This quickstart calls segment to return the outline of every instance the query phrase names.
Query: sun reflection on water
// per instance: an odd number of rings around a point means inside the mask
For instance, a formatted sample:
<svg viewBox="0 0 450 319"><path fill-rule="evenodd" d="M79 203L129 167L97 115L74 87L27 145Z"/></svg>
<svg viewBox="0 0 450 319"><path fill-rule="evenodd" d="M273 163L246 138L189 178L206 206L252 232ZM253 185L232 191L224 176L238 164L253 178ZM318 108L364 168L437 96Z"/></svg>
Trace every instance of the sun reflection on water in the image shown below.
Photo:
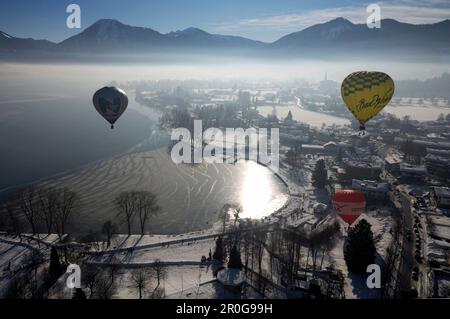
<svg viewBox="0 0 450 319"><path fill-rule="evenodd" d="M273 199L274 194L276 191L276 186L274 182L272 173L266 168L252 161L247 162L246 170L241 189L240 200L242 207L242 211L238 218L243 218L260 219L270 214L279 207L275 206L281 206L280 201L284 202L284 198L278 198Z"/></svg>

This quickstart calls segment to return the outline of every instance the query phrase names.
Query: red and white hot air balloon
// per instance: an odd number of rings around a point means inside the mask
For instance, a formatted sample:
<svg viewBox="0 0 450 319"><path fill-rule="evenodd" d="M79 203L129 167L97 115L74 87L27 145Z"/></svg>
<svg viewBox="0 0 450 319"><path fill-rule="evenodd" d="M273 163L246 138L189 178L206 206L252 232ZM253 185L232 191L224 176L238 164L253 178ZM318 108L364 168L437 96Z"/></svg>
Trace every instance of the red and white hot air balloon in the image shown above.
<svg viewBox="0 0 450 319"><path fill-rule="evenodd" d="M335 210L340 218L350 225L352 225L355 221L364 211L366 204L365 197L363 193L357 190L344 189L336 191L332 199L332 203Z"/></svg>

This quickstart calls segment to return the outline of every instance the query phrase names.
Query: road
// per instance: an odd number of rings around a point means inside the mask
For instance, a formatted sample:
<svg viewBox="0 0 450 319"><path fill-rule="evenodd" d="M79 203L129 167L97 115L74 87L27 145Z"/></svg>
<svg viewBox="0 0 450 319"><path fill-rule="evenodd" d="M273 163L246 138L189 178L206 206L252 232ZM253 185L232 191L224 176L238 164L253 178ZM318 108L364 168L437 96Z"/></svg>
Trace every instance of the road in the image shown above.
<svg viewBox="0 0 450 319"><path fill-rule="evenodd" d="M383 177L390 185L392 190L391 193L391 199L399 210L401 214L401 218L402 230L400 235L401 237L400 257L397 274L396 278L392 279L396 281L395 285L396 289L395 290L402 295L411 293L412 283L411 278L413 269L416 263L414 259L414 241L415 243L414 235L412 231L413 221L413 215L411 198L410 197L406 190L403 190L402 186L396 186L398 183L397 179L384 170Z"/></svg>
<svg viewBox="0 0 450 319"><path fill-rule="evenodd" d="M410 293L412 287L411 282L411 277L413 268L415 264L414 257L414 240L412 231L413 221L413 213L411 209L411 202L409 196L403 192L399 192L402 207L403 227L403 244L401 252L401 256L399 276L399 288L400 292ZM408 238L408 232L412 235Z"/></svg>

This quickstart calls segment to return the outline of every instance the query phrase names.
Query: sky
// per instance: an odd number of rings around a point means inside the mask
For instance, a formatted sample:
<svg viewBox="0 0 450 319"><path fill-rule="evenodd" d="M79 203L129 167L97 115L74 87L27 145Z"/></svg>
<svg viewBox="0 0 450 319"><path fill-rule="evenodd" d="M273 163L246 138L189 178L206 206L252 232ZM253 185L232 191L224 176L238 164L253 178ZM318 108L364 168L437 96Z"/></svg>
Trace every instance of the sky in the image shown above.
<svg viewBox="0 0 450 319"><path fill-rule="evenodd" d="M166 33L191 27L197 27L211 33L237 35L268 42L274 41L289 33L301 30L309 26L331 20L337 17L344 17L355 23L364 23L369 15L366 11L368 4L375 3L380 5L382 18L393 18L403 22L418 24L434 23L450 18L450 0L387 0L382 2L355 0L230 0L223 1L209 0L71 0L0 0L0 30L17 37L29 37L37 39L46 39L58 42L78 33L99 19L104 18L116 19L126 24L152 28L162 33ZM66 7L72 3L78 4L81 9L81 29L69 29L66 25L67 16Z"/></svg>

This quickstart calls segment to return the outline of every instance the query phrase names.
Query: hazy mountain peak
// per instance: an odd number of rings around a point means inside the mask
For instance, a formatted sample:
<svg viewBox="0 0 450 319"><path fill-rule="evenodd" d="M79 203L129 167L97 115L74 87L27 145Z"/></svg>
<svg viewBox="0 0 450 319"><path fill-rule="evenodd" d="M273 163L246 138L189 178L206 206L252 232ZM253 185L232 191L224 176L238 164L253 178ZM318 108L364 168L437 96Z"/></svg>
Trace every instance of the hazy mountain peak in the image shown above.
<svg viewBox="0 0 450 319"><path fill-rule="evenodd" d="M106 38L114 37L115 34L117 34L126 26L117 20L111 19L100 19L90 26L84 31L80 34L86 33L84 34L94 34L96 37L105 39Z"/></svg>
<svg viewBox="0 0 450 319"><path fill-rule="evenodd" d="M291 45L297 45L299 41L307 43L308 42L312 43L323 40L332 40L336 38L341 34L349 30L353 29L356 25L350 21L342 17L339 17L332 20L328 21L324 23L314 25L307 28L301 31L295 32L287 35L279 39L275 44L281 43Z"/></svg>
<svg viewBox="0 0 450 319"><path fill-rule="evenodd" d="M343 17L338 17L336 18L324 23L326 25L354 25L351 21Z"/></svg>
<svg viewBox="0 0 450 319"><path fill-rule="evenodd" d="M58 44L58 49L63 51L84 52L120 52L127 51L143 50L154 45L158 45L163 35L153 29L142 27L136 27L124 24L118 20L112 19L100 19L80 33L69 38Z"/></svg>
<svg viewBox="0 0 450 319"><path fill-rule="evenodd" d="M308 28L302 31L298 32L298 34L303 33L309 33L314 34L314 37L318 37L322 40L333 40L337 38L342 34L348 31L353 29L356 25L347 19L342 17L339 17L324 23L315 25Z"/></svg>
<svg viewBox="0 0 450 319"><path fill-rule="evenodd" d="M188 27L188 28L181 30L173 31L167 34L168 36L177 37L185 35L193 36L197 36L210 35L207 32L198 28L192 27Z"/></svg>
<svg viewBox="0 0 450 319"><path fill-rule="evenodd" d="M208 33L206 32L205 31L195 27L189 27L185 29L181 32L186 33Z"/></svg>
<svg viewBox="0 0 450 319"><path fill-rule="evenodd" d="M9 52L17 52L21 51L62 52L80 53L91 52L112 54L122 52L139 53L169 52L167 51L179 52L181 48L200 50L204 53L211 52L245 52L256 50L260 52L302 56L322 54L334 54L351 51L355 53L380 52L400 54L412 52L419 50L424 54L433 53L441 54L450 52L449 42L450 26L450 20L446 20L432 24L420 25L404 23L391 19L382 19L382 30L369 29L365 24L355 24L343 17L339 17L324 23L311 26L301 31L289 34L270 44L241 37L235 36L212 34L198 28L192 27L164 34L158 32L150 28L127 25L115 19L100 19L80 33L71 37L56 45L47 41L38 41L30 39L19 39L0 31L0 51Z"/></svg>
<svg viewBox="0 0 450 319"><path fill-rule="evenodd" d="M115 19L100 19L95 22L95 23L91 25L91 27L98 26L124 26L124 24L119 21Z"/></svg>

